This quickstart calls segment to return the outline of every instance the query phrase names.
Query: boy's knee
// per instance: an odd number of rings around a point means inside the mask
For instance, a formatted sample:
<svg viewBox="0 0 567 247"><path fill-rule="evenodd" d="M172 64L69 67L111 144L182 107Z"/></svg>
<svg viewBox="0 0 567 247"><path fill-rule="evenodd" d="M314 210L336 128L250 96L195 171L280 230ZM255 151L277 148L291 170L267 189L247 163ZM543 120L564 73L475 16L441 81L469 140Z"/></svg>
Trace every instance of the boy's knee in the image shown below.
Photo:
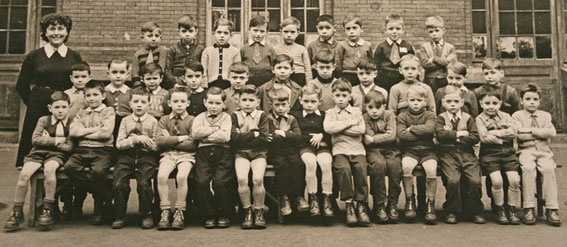
<svg viewBox="0 0 567 247"><path fill-rule="evenodd" d="M179 183L183 182L187 183L188 177L190 175L186 174L182 174L178 172L176 176L176 181Z"/></svg>
<svg viewBox="0 0 567 247"><path fill-rule="evenodd" d="M248 178L247 176L245 177L241 177L237 178L238 184L240 186L248 186Z"/></svg>
<svg viewBox="0 0 567 247"><path fill-rule="evenodd" d="M264 180L263 177L257 176L259 177L253 177L253 183L254 187L264 186L263 185Z"/></svg>
<svg viewBox="0 0 567 247"><path fill-rule="evenodd" d="M32 175L33 175L33 173L21 172L20 171L19 177L19 181L23 182L27 182L26 183L30 180Z"/></svg>

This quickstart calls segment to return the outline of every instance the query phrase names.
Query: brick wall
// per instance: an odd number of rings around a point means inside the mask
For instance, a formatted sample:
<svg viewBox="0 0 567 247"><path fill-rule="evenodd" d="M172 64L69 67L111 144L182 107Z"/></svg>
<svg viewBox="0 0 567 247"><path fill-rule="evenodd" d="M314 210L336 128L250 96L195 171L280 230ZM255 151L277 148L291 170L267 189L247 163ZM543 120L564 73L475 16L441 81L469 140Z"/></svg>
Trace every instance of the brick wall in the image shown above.
<svg viewBox="0 0 567 247"><path fill-rule="evenodd" d="M424 23L426 17L432 15L439 15L445 19L446 31L445 35L447 42L452 43L456 47L458 55L458 59L462 61L468 61L472 56L471 32L470 7L470 1L464 0L457 1L453 0L340 0L334 0L332 4L332 12L337 23L337 32L338 36L344 39L344 31L342 26L342 22L347 13L356 13L362 18L364 27L363 38L375 45L387 38L384 33L384 26L385 18L391 13L398 13L404 18L405 26L405 39L411 42L416 46L428 39Z"/></svg>

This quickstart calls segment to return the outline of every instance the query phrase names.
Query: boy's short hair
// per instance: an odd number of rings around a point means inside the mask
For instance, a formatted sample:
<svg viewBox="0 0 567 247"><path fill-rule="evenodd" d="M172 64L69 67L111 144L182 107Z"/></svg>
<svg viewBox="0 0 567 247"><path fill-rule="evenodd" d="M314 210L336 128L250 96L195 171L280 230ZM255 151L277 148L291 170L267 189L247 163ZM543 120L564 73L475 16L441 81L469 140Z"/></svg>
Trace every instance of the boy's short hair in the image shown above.
<svg viewBox="0 0 567 247"><path fill-rule="evenodd" d="M180 29L182 27L186 29L190 29L193 28L198 29L198 25L197 21L194 16L190 15L184 15L179 19L178 20L178 29Z"/></svg>
<svg viewBox="0 0 567 247"><path fill-rule="evenodd" d="M425 23L426 28L443 28L445 23L444 22L443 18L440 16L430 16L426 18Z"/></svg>
<svg viewBox="0 0 567 247"><path fill-rule="evenodd" d="M130 65L131 66L129 61L125 59L121 58L113 58L107 65L107 66L109 70L112 64L119 64L126 63L127 69L130 69Z"/></svg>
<svg viewBox="0 0 567 247"><path fill-rule="evenodd" d="M541 92L540 88L536 85L532 83L527 83L529 84L523 87L522 88L520 92L520 98L523 98L524 95L529 92L533 92L538 94L541 97L542 92Z"/></svg>
<svg viewBox="0 0 567 247"><path fill-rule="evenodd" d="M240 74L244 73L249 74L249 69L247 65L243 62L235 62L231 64L229 68L229 73L235 73Z"/></svg>
<svg viewBox="0 0 567 247"><path fill-rule="evenodd" d="M320 23L321 22L327 22L331 24L331 25L335 25L335 22L333 16L326 14L322 15L319 15L321 16L317 17L316 21L316 25Z"/></svg>
<svg viewBox="0 0 567 247"><path fill-rule="evenodd" d="M175 87L169 90L170 95L173 95L175 93L184 93L187 97L188 99L189 97L189 95L186 89L187 88L181 87Z"/></svg>
<svg viewBox="0 0 567 247"><path fill-rule="evenodd" d="M136 95L148 97L147 98L149 102L151 100L151 98L150 94L142 90L130 90L132 91L131 94L132 96ZM130 101L134 98L132 97L131 97Z"/></svg>
<svg viewBox="0 0 567 247"><path fill-rule="evenodd" d="M240 90L240 95L247 94L256 95L254 96L258 97L258 92L256 86L254 85L248 84L250 85L244 85Z"/></svg>
<svg viewBox="0 0 567 247"><path fill-rule="evenodd" d="M314 59L315 63L318 62L329 64L327 63L333 63L334 65L335 60L335 56L333 52L329 49L321 49L321 50L317 52L314 56Z"/></svg>
<svg viewBox="0 0 567 247"><path fill-rule="evenodd" d="M259 15L257 15L253 17L250 19L249 25L249 28L255 27L263 25L268 24L268 20L265 16Z"/></svg>
<svg viewBox="0 0 567 247"><path fill-rule="evenodd" d="M347 79L343 78L339 78L334 82L333 83L331 87L332 91L331 89L332 92L339 91L352 93L352 85Z"/></svg>
<svg viewBox="0 0 567 247"><path fill-rule="evenodd" d="M65 101L70 104L70 97L65 93L61 91L55 91L50 95L49 104L52 104L57 101Z"/></svg>
<svg viewBox="0 0 567 247"><path fill-rule="evenodd" d="M420 61L418 57L412 54L409 54L405 55L401 58L399 63L401 67L402 64L413 61L417 63L420 68L421 66L421 65Z"/></svg>
<svg viewBox="0 0 567 247"><path fill-rule="evenodd" d="M493 96L497 98L499 100L501 100L501 95L499 91L498 90L491 87L482 87L484 88L480 91L478 99L480 101L484 98L486 97Z"/></svg>
<svg viewBox="0 0 567 247"><path fill-rule="evenodd" d="M229 32L230 30L231 34L234 28L234 23L231 21L225 18L220 18L214 22L213 31L216 31L219 26L228 26L229 28Z"/></svg>
<svg viewBox="0 0 567 247"><path fill-rule="evenodd" d="M344 20L343 21L343 27L345 27L347 23L353 22L353 20L355 24L361 27L363 26L361 18L358 15L350 13L346 15Z"/></svg>
<svg viewBox="0 0 567 247"><path fill-rule="evenodd" d="M276 89L274 88L268 92L268 97L269 97L271 102L289 102L290 94L286 89L282 88L278 88Z"/></svg>
<svg viewBox="0 0 567 247"><path fill-rule="evenodd" d="M376 90L371 90L365 95L364 100L365 104L368 105L373 104L378 108L379 108L386 104L386 98L384 94Z"/></svg>
<svg viewBox="0 0 567 247"><path fill-rule="evenodd" d="M91 80L85 84L84 90L86 91L88 89L98 89L103 95L105 92L105 87L103 83L99 81L93 80Z"/></svg>
<svg viewBox="0 0 567 247"><path fill-rule="evenodd" d="M483 70L488 69L502 70L502 63L499 59L493 58L488 58L483 61L482 68Z"/></svg>
<svg viewBox="0 0 567 247"><path fill-rule="evenodd" d="M218 87L212 87L208 89L206 94L205 97L205 101L211 95L220 95L223 102L226 100L226 96L225 91Z"/></svg>
<svg viewBox="0 0 567 247"><path fill-rule="evenodd" d="M287 62L293 67L294 60L293 62L293 60L289 55L285 54L279 54L275 56L273 60L272 58L271 65L273 67L280 63Z"/></svg>
<svg viewBox="0 0 567 247"><path fill-rule="evenodd" d="M318 86L313 83L307 83L306 85L302 87L300 95L300 97L303 97L305 95L309 95L316 94L318 97L320 99L322 95L322 90Z"/></svg>
<svg viewBox="0 0 567 247"><path fill-rule="evenodd" d="M59 13L51 13L53 14L49 14L42 17L40 23L40 35L42 40L46 42L50 42L46 36L47 28L51 25L55 25L59 24L63 26L65 26L67 32L67 36L63 42L66 43L68 40L72 27L72 20L70 16Z"/></svg>
<svg viewBox="0 0 567 247"><path fill-rule="evenodd" d="M301 24L299 20L296 17L290 16L286 18L285 18L280 25L281 30L282 29L287 26L290 25L296 25L298 29L298 31L300 30L300 26Z"/></svg>
<svg viewBox="0 0 567 247"><path fill-rule="evenodd" d="M141 33L149 32L153 32L154 30L158 30L158 31L161 35L162 31L160 25L155 22L149 21L150 22L145 22L141 27Z"/></svg>
<svg viewBox="0 0 567 247"><path fill-rule="evenodd" d="M187 63L185 63L184 68L186 74L187 70L190 70L194 72L199 72L203 73L204 71L204 69L201 63L197 61L192 60Z"/></svg>
<svg viewBox="0 0 567 247"><path fill-rule="evenodd" d="M377 69L377 68L376 64L372 61L367 59L363 59L358 63L356 68L359 69L363 70L376 71Z"/></svg>
<svg viewBox="0 0 567 247"><path fill-rule="evenodd" d="M443 97L441 98L445 98L446 95L455 94L453 93L458 93L458 94L462 100L465 96L465 92L459 88L455 86L451 85L447 85L444 91Z"/></svg>
<svg viewBox="0 0 567 247"><path fill-rule="evenodd" d="M75 71L87 71L89 75L91 74L91 70L89 64L87 62L83 61L76 63L72 66L70 75L71 74Z"/></svg>
<svg viewBox="0 0 567 247"><path fill-rule="evenodd" d="M387 26L388 23L393 22L401 22L403 26L404 24L404 22L402 16L398 14L389 14L386 18L385 22L385 26Z"/></svg>
<svg viewBox="0 0 567 247"><path fill-rule="evenodd" d="M163 70L161 66L157 63L152 62L146 64L140 69L139 74L142 78L145 74L151 74L157 71L159 71L160 76L163 76Z"/></svg>
<svg viewBox="0 0 567 247"><path fill-rule="evenodd" d="M467 75L467 69L466 65L458 61L454 61L447 65L447 70L451 70L453 73L465 76Z"/></svg>
<svg viewBox="0 0 567 247"><path fill-rule="evenodd" d="M417 84L413 84L415 85L412 85L408 88L406 93L409 98L410 93L411 94L417 95L417 96L422 98L427 99L427 95L428 93L426 89L423 85Z"/></svg>

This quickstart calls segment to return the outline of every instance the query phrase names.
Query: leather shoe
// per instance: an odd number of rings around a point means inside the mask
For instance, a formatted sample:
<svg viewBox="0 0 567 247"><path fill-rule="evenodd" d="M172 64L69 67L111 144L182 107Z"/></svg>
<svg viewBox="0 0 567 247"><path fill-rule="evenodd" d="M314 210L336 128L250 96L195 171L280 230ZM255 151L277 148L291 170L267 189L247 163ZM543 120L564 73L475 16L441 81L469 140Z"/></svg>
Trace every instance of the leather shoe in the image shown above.
<svg viewBox="0 0 567 247"><path fill-rule="evenodd" d="M152 229L154 224L152 215L147 215L143 217L141 228L144 229Z"/></svg>
<svg viewBox="0 0 567 247"><path fill-rule="evenodd" d="M485 224L486 222L485 218L481 215L480 214L478 215L473 216L473 218L472 222L476 224Z"/></svg>
<svg viewBox="0 0 567 247"><path fill-rule="evenodd" d="M454 214L450 213L446 216L445 221L445 223L450 224L456 224L458 223L457 216Z"/></svg>
<svg viewBox="0 0 567 247"><path fill-rule="evenodd" d="M522 222L521 221L517 214L517 208L514 206L510 206L509 210L509 221L511 225L518 225Z"/></svg>
<svg viewBox="0 0 567 247"><path fill-rule="evenodd" d="M535 215L534 208L525 208L524 211L524 216L522 220L524 224L529 225L533 225L536 223L536 219Z"/></svg>
<svg viewBox="0 0 567 247"><path fill-rule="evenodd" d="M217 227L220 228L228 228L230 226L230 222L228 218L224 217L220 218L219 218L217 222Z"/></svg>
<svg viewBox="0 0 567 247"><path fill-rule="evenodd" d="M381 204L375 204L375 206L373 209L378 223L383 224L387 222L389 218L388 217L385 206L383 203L379 203Z"/></svg>
<svg viewBox="0 0 567 247"><path fill-rule="evenodd" d="M358 222L358 221L355 210L354 202L346 202L345 206L346 210L346 222L347 226L352 227L356 226Z"/></svg>
<svg viewBox="0 0 567 247"><path fill-rule="evenodd" d="M357 203L357 219L359 223L359 225L365 227L369 226L370 222L370 220L367 211L367 205L364 203L359 203L361 202Z"/></svg>
<svg viewBox="0 0 567 247"><path fill-rule="evenodd" d="M125 222L124 218L116 218L112 224L112 229L122 229L124 227L125 223Z"/></svg>
<svg viewBox="0 0 567 247"><path fill-rule="evenodd" d="M547 223L552 226L560 226L561 224L561 220L557 209L546 209Z"/></svg>
<svg viewBox="0 0 567 247"><path fill-rule="evenodd" d="M252 207L249 207L244 209L244 218L241 224L241 228L244 229L252 229L254 226L253 211Z"/></svg>
<svg viewBox="0 0 567 247"><path fill-rule="evenodd" d="M392 203L389 202L386 208L386 211L388 215L389 221L392 223L398 223L399 219L399 214L398 209L396 204Z"/></svg>
<svg viewBox="0 0 567 247"><path fill-rule="evenodd" d="M496 222L501 225L505 225L509 224L509 220L508 219L505 211L503 206L496 206L497 215Z"/></svg>
<svg viewBox="0 0 567 247"><path fill-rule="evenodd" d="M281 214L284 216L290 215L292 213L291 204L291 203L288 197L284 195L281 199Z"/></svg>
<svg viewBox="0 0 567 247"><path fill-rule="evenodd" d="M210 218L206 220L205 223L204 227L207 229L213 229L217 227L217 223L215 219Z"/></svg>

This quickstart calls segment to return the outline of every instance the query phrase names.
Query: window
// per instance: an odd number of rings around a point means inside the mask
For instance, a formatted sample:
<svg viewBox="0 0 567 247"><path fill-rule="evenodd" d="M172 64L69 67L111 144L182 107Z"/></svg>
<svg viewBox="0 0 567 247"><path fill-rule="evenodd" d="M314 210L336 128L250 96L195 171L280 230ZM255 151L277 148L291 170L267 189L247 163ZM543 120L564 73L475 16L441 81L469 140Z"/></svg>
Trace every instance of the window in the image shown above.
<svg viewBox="0 0 567 247"><path fill-rule="evenodd" d="M296 43L303 44L307 45L305 38L306 33L317 33L316 24L316 20L320 13L320 9L321 9L319 0L290 0L291 10L291 16L293 16L300 20L301 26L300 34L296 40Z"/></svg>
<svg viewBox="0 0 567 247"><path fill-rule="evenodd" d="M11 54L24 54L26 47L26 34L27 22L28 0L0 0L0 55Z"/></svg>
<svg viewBox="0 0 567 247"><path fill-rule="evenodd" d="M212 19L213 17L212 23L214 24L216 20L220 18L220 17L224 17L233 22L235 26L233 32L241 32L242 27L241 24L241 0L213 0L212 3Z"/></svg>
<svg viewBox="0 0 567 247"><path fill-rule="evenodd" d="M498 7L499 37L497 41L499 54L502 59L552 59L552 44L551 7L550 0L498 0Z"/></svg>
<svg viewBox="0 0 567 247"><path fill-rule="evenodd" d="M488 5L487 0L472 0L472 24L473 26L472 31L473 35L472 39L473 47L473 59L483 59L487 57L488 41L487 15L488 14L487 7Z"/></svg>
<svg viewBox="0 0 567 247"><path fill-rule="evenodd" d="M266 16L269 19L268 32L279 32L280 28L280 24L282 19L281 10L281 4L280 0L251 0L251 10L252 14L249 16L262 15Z"/></svg>

